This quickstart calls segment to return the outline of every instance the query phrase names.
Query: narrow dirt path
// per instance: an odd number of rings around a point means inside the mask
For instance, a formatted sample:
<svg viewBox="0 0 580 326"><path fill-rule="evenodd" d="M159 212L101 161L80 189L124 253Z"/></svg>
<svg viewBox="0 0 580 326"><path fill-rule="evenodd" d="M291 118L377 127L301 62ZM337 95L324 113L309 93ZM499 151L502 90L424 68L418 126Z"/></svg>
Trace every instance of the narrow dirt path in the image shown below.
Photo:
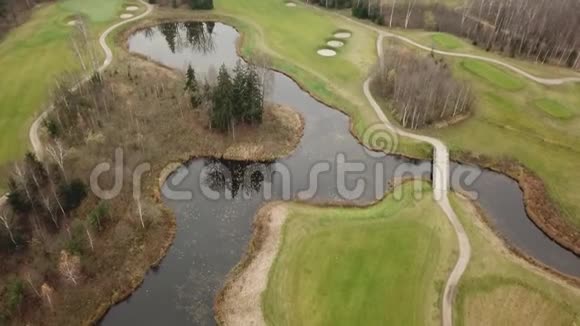
<svg viewBox="0 0 580 326"><path fill-rule="evenodd" d="M379 105L373 97L370 91L370 78L364 82L363 90L365 95L378 117L387 129L402 136L431 144L434 149L433 172L433 190L435 199L448 218L454 229L458 239L459 251L459 257L446 283L442 304L442 326L452 326L453 322L453 303L457 286L469 262L471 255L471 248L469 240L465 231L456 214L450 204L448 198L450 174L450 165L448 149L444 143L435 138L414 134L398 128L391 124ZM377 51L379 56L383 53L382 46L385 35L381 33L377 40Z"/></svg>

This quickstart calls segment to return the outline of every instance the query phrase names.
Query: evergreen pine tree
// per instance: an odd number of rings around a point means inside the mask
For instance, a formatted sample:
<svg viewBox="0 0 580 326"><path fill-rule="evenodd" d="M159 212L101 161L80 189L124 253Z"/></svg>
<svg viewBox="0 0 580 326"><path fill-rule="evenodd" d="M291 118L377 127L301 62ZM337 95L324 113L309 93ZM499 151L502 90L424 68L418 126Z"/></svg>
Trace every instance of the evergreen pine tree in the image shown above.
<svg viewBox="0 0 580 326"><path fill-rule="evenodd" d="M234 107L234 118L236 121L244 121L248 111L247 99L245 95L246 70L244 68L240 60L239 59L234 70L234 78L232 88L232 98L231 100Z"/></svg>
<svg viewBox="0 0 580 326"><path fill-rule="evenodd" d="M246 121L253 123L262 123L263 107L263 91L261 87L259 75L254 67L249 67L245 77L246 81L245 84L246 90L247 112L246 117L247 115Z"/></svg>
<svg viewBox="0 0 580 326"><path fill-rule="evenodd" d="M194 69L189 64L186 74L186 81L185 90L189 92L191 103L193 108L197 108L201 103L201 98L197 81Z"/></svg>
<svg viewBox="0 0 580 326"><path fill-rule="evenodd" d="M213 92L213 106L211 114L211 121L212 127L222 131L228 131L233 125L234 120L233 117L233 106L231 101L232 97L232 80L224 64L220 68L217 79L218 83Z"/></svg>

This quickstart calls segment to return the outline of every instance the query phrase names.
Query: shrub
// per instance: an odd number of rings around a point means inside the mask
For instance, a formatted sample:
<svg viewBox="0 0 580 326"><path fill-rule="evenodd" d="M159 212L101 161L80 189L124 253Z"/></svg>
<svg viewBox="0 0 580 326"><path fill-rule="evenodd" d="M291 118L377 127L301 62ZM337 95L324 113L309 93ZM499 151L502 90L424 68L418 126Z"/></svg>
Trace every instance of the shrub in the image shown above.
<svg viewBox="0 0 580 326"><path fill-rule="evenodd" d="M101 201L94 210L90 213L88 217L88 221L92 228L98 232L100 232L103 230L107 220L109 210L109 206L107 202Z"/></svg>
<svg viewBox="0 0 580 326"><path fill-rule="evenodd" d="M78 207L87 194L86 185L82 181L78 179L74 179L69 183L64 183L60 185L59 190L60 197L62 201L63 208L67 211L69 211Z"/></svg>
<svg viewBox="0 0 580 326"><path fill-rule="evenodd" d="M19 307L22 302L24 298L24 287L23 282L18 279L16 279L10 282L9 282L6 288L6 303L9 314L12 314Z"/></svg>

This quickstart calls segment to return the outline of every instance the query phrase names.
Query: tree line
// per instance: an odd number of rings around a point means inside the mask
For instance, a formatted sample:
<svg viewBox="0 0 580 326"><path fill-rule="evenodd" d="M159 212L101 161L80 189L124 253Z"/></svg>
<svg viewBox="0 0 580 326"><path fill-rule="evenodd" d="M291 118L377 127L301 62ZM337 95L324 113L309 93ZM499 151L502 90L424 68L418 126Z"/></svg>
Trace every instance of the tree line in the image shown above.
<svg viewBox="0 0 580 326"><path fill-rule="evenodd" d="M75 91L70 91L70 85L75 82L64 78L56 82L53 91L53 101L55 108L44 121L49 138L45 144L44 154L46 158L41 162L33 153L27 153L23 160L15 162L12 173L8 180L8 190L7 201L9 208L0 212L1 225L4 229L0 234L0 240L3 244L2 248L8 249L26 245L27 240L35 235L42 240L46 232L57 233L72 211L78 207L87 195L87 187L84 181L76 177L77 174L73 167L66 164L71 139L80 145L84 143L86 130L94 130L99 129L106 117L114 108L115 98L111 95L112 90L103 80L100 75L95 74L90 80Z"/></svg>
<svg viewBox="0 0 580 326"><path fill-rule="evenodd" d="M13 27L23 22L37 3L43 2L43 0L0 0L0 38L9 30Z"/></svg>
<svg viewBox="0 0 580 326"><path fill-rule="evenodd" d="M503 52L513 57L524 57L542 63L550 63L580 69L580 2L573 0L469 0L460 8L449 8L445 3L422 0L352 0L351 5L353 16L363 19L369 19L384 26L403 28L413 28L444 32L470 39L473 44L487 50L493 50ZM311 0L310 2L319 4L328 8L332 8L333 1ZM341 1L341 5L347 6L350 1Z"/></svg>
<svg viewBox="0 0 580 326"><path fill-rule="evenodd" d="M211 85L207 78L203 87L200 87L194 70L191 66L188 67L186 75L185 89L190 97L192 107L196 108L205 103L209 113L210 128L225 132L230 132L235 138L235 126L240 123L251 124L261 124L265 102L265 86L268 82L261 73L258 67L250 64L246 65L238 61L233 71L229 72L225 65L221 66L217 75L215 85Z"/></svg>
<svg viewBox="0 0 580 326"><path fill-rule="evenodd" d="M458 116L467 114L472 110L474 103L474 97L470 85L464 81L459 81L454 79L450 70L446 63L431 56L418 56L406 50L389 48L385 49L376 66L372 82L372 88L374 93L389 101L394 115L403 127L414 129L428 126L438 122L452 120Z"/></svg>

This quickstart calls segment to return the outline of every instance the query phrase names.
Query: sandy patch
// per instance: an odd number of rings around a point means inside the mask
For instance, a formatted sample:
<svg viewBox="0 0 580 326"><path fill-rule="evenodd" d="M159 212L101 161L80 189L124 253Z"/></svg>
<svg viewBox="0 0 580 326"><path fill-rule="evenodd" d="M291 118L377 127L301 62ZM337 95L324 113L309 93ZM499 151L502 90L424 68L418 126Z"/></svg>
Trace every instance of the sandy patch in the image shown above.
<svg viewBox="0 0 580 326"><path fill-rule="evenodd" d="M131 14L126 13L122 14L120 16L121 19L128 19L133 17L135 15Z"/></svg>
<svg viewBox="0 0 580 326"><path fill-rule="evenodd" d="M341 41L337 40L331 40L326 43L326 44L331 47L335 48L339 48L343 46L344 46L345 43Z"/></svg>
<svg viewBox="0 0 580 326"><path fill-rule="evenodd" d="M283 227L287 217L287 207L281 202L269 204L261 208L258 212L253 226L254 230L251 243L245 257L232 272L216 302L216 308L218 319L222 325L266 325L261 307L261 296L267 287L269 272L280 247Z"/></svg>
<svg viewBox="0 0 580 326"><path fill-rule="evenodd" d="M80 23L76 20L72 20L70 21L69 21L65 24L68 26L75 26Z"/></svg>
<svg viewBox="0 0 580 326"><path fill-rule="evenodd" d="M334 34L334 37L340 39L347 39L351 37L352 35L352 33L348 32L338 32Z"/></svg>
<svg viewBox="0 0 580 326"><path fill-rule="evenodd" d="M286 6L289 7L295 7L297 6L296 3L290 2L286 2Z"/></svg>
<svg viewBox="0 0 580 326"><path fill-rule="evenodd" d="M321 56L327 57L331 57L336 56L337 52L331 49L320 49L316 52Z"/></svg>
<svg viewBox="0 0 580 326"><path fill-rule="evenodd" d="M129 6L125 8L128 11L135 11L139 10L139 7L137 6Z"/></svg>

